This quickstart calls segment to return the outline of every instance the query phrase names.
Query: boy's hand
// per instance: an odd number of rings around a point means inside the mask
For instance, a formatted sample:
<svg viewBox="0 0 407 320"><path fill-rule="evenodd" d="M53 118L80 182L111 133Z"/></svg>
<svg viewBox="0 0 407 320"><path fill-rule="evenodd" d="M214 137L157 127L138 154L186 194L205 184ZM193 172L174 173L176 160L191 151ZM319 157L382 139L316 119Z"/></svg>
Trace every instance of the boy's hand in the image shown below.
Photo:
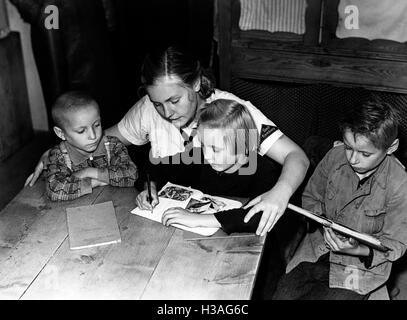
<svg viewBox="0 0 407 320"><path fill-rule="evenodd" d="M33 173L27 178L25 182L24 187L28 185L31 187L33 186L38 179L42 172L44 168L48 161L49 151L51 150L48 150L44 152L44 153L41 157L35 168Z"/></svg>
<svg viewBox="0 0 407 320"><path fill-rule="evenodd" d="M174 224L178 224L189 227L219 227L221 226L213 214L204 214L192 213L185 209L178 207L173 207L175 208L170 208L165 211L162 217L162 223L167 226Z"/></svg>
<svg viewBox="0 0 407 320"><path fill-rule="evenodd" d="M174 207L166 210L163 214L162 219L162 223L167 226L168 226L175 223L181 224L185 226L192 227L196 227L198 226L197 219L199 219L199 214L192 213L185 209L178 207Z"/></svg>
<svg viewBox="0 0 407 320"><path fill-rule="evenodd" d="M102 181L95 179L91 179L91 184L92 188L100 187L101 186L105 186L109 184Z"/></svg>
<svg viewBox="0 0 407 320"><path fill-rule="evenodd" d="M263 211L262 216L255 234L263 236L272 229L275 224L280 218L283 214L288 205L289 197L290 192L287 190L285 185L281 183L277 183L271 190L257 197L244 206L244 209L252 207L246 215L243 222L247 222L258 212Z"/></svg>
<svg viewBox="0 0 407 320"><path fill-rule="evenodd" d="M324 227L324 237L325 243L328 249L332 250L333 252L345 254L349 255L362 256L366 256L370 253L368 247L364 245L360 245L356 239L350 238L345 237L337 234L330 228Z"/></svg>
<svg viewBox="0 0 407 320"><path fill-rule="evenodd" d="M79 179L89 178L94 179L98 179L98 169L96 168L86 168L79 171L73 173L73 175Z"/></svg>
<svg viewBox="0 0 407 320"><path fill-rule="evenodd" d="M159 203L158 194L154 185L151 186L151 192L152 198L151 205L148 199L148 191L146 190L143 191L138 194L136 200L136 206L143 210L150 210L150 211Z"/></svg>

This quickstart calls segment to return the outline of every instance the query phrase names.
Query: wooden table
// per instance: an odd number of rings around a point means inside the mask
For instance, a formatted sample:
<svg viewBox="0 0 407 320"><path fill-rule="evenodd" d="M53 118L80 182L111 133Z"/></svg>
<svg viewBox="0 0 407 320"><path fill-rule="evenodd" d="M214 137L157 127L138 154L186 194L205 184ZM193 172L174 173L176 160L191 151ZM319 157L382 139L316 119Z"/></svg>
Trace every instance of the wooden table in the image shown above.
<svg viewBox="0 0 407 320"><path fill-rule="evenodd" d="M250 299L263 248L265 237L252 236L240 238L210 239L191 241L184 240L182 230L160 224L130 213L135 206L136 189L128 188L115 188L109 186L95 189L93 193L74 201L60 202L51 202L44 195L44 181L39 181L34 187L23 189L0 213L0 299L178 299ZM122 239L122 243L78 250L70 250L66 221L66 208L105 202L113 201Z"/></svg>

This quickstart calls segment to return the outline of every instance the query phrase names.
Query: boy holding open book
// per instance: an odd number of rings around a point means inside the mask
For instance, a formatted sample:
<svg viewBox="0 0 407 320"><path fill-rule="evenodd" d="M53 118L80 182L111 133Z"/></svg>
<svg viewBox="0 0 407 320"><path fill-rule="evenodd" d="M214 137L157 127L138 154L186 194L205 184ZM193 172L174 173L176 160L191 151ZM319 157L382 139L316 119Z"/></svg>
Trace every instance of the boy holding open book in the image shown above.
<svg viewBox="0 0 407 320"><path fill-rule="evenodd" d="M370 293L386 284L390 274L392 263L405 253L407 241L407 174L404 168L393 155L399 146L397 113L386 103L379 101L368 101L346 115L341 125L343 144L332 148L318 165L309 181L303 194L303 208L358 231L375 236L390 250L383 252L336 233L331 228L321 227L314 232L306 235L287 267L286 273L280 280L273 299L341 299L367 299Z"/></svg>

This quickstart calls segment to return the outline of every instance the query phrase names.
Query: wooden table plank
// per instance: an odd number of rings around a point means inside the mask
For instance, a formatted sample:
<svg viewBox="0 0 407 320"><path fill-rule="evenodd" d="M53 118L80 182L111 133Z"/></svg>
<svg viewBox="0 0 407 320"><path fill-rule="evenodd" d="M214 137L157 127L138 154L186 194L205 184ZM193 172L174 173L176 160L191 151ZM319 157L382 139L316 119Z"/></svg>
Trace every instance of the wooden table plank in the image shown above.
<svg viewBox="0 0 407 320"><path fill-rule="evenodd" d="M129 213L135 206L135 198L136 194L135 189L106 187L104 191L96 202L99 203L112 200L114 204L122 238L122 243L78 250L69 250L69 241L65 241L44 269L24 295L22 299L139 299L153 273L171 238L174 231L174 228L166 228L160 224Z"/></svg>
<svg viewBox="0 0 407 320"><path fill-rule="evenodd" d="M196 299L213 299L217 300L228 299L250 299L258 267L262 253L265 237L253 236L241 238L231 238L211 240L187 241L183 240L183 231L177 229L142 297L142 299L175 299L179 300Z"/></svg>
<svg viewBox="0 0 407 320"><path fill-rule="evenodd" d="M33 187L23 189L0 213L0 262L7 258L9 254L22 239L24 239L30 229L31 225L36 221L41 214L42 210L47 209L42 197L45 191L43 186L40 182Z"/></svg>
<svg viewBox="0 0 407 320"><path fill-rule="evenodd" d="M6 225L2 230L2 242L5 247L1 255L0 280L0 299L19 299L46 264L58 248L67 237L66 215L65 210L67 206L91 204L98 196L102 188L95 189L92 194L73 201L61 202L51 202L43 196L44 182L39 180L33 188L26 188L13 199L12 203L2 210L0 217L0 223Z"/></svg>
<svg viewBox="0 0 407 320"><path fill-rule="evenodd" d="M0 260L0 299L249 299L251 294L264 243L264 237L231 238L212 240L184 241L183 231L172 227L166 227L161 224L130 213L135 205L136 190L132 188L114 188L109 186L96 189L91 195L67 202L52 202L44 198L44 185L42 181L33 188L24 189L0 214L2 246ZM78 250L70 250L66 221L66 208L104 202L113 201L122 238L122 243Z"/></svg>

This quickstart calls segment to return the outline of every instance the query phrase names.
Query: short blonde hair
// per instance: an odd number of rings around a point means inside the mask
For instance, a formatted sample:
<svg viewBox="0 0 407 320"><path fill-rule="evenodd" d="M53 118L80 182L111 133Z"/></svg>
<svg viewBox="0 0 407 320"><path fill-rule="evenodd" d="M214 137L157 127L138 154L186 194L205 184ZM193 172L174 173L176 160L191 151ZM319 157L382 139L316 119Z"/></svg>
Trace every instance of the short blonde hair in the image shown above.
<svg viewBox="0 0 407 320"><path fill-rule="evenodd" d="M69 91L64 93L58 97L52 107L52 117L55 125L64 130L68 118L69 119L70 112L79 110L80 109L88 107L90 105L94 106L98 111L100 113L99 107L97 103L91 96L89 93L82 91Z"/></svg>
<svg viewBox="0 0 407 320"><path fill-rule="evenodd" d="M200 126L213 129L225 129L224 141L230 146L237 147L235 151L237 155L239 150L244 150L246 156L251 152L257 152L259 141L259 133L254 121L250 113L245 106L234 100L222 99L218 99L204 105L206 106L200 111L198 122Z"/></svg>

